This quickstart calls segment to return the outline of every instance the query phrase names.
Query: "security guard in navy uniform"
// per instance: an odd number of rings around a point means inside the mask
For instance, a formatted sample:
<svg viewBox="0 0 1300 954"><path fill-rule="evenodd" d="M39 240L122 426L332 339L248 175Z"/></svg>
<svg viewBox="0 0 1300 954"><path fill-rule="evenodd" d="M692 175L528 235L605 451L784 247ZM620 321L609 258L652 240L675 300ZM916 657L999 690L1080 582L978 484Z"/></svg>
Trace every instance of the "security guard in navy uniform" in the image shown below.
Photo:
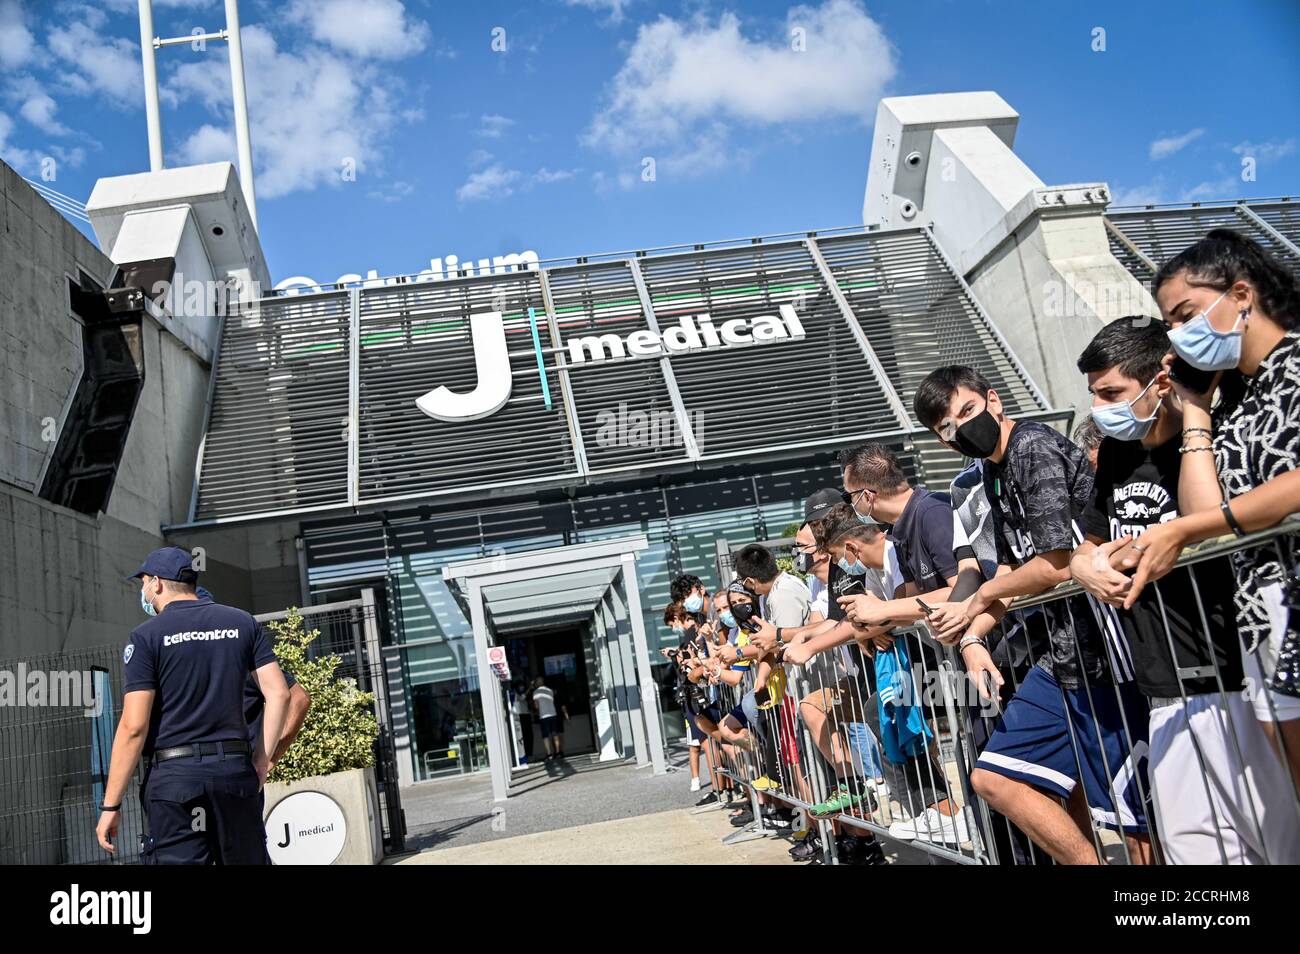
<svg viewBox="0 0 1300 954"><path fill-rule="evenodd" d="M124 652L124 704L116 735L97 835L102 847L113 854L122 801L138 759L143 755L146 773L140 790L150 833L142 842L142 862L148 864L265 864L267 860L259 794L286 716L290 694L266 633L250 614L196 595L197 575L187 551L170 546L150 553L133 579L141 580L141 607L151 618L134 630ZM250 746L244 712L245 682L252 671L265 700L262 745Z"/></svg>

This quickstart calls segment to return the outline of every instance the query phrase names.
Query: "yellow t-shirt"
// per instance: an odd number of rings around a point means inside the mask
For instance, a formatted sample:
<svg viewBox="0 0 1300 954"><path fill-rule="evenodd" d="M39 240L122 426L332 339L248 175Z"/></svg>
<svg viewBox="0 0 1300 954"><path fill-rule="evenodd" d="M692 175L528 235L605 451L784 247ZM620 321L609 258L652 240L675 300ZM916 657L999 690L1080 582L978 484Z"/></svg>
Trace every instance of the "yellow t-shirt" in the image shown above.
<svg viewBox="0 0 1300 954"><path fill-rule="evenodd" d="M759 709L766 710L778 705L784 698L787 679L784 667L779 664L773 664L766 683L769 697L769 702L758 706ZM737 636L736 645L739 649L750 644L749 635L742 630ZM749 668L753 660L747 660L744 664L744 668Z"/></svg>
<svg viewBox="0 0 1300 954"><path fill-rule="evenodd" d="M735 645L739 649L749 645L749 636L742 630L738 632ZM732 664L731 668L738 670L748 670L752 664L752 660L748 659L740 659Z"/></svg>

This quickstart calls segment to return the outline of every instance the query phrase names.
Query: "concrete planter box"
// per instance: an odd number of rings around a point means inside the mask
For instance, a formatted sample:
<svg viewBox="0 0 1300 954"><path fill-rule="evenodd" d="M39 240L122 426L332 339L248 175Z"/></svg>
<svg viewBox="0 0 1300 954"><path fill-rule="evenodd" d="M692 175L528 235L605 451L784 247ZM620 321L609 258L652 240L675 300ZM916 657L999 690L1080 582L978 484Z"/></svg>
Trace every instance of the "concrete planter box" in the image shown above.
<svg viewBox="0 0 1300 954"><path fill-rule="evenodd" d="M267 848L275 864L312 864L373 865L379 863L383 855L383 841L375 769L371 767L312 777L294 782L268 782L265 787L264 821L267 828Z"/></svg>

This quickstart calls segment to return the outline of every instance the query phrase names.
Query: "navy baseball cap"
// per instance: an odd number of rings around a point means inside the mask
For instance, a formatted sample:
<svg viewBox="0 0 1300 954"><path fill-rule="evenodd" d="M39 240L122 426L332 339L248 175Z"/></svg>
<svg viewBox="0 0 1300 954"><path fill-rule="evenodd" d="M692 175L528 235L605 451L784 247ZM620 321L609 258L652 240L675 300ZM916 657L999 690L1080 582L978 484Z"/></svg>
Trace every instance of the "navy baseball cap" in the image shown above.
<svg viewBox="0 0 1300 954"><path fill-rule="evenodd" d="M139 570L127 579L137 579L145 575L190 584L196 583L198 575L192 566L192 558L191 553L178 547L165 547L151 552L145 559Z"/></svg>
<svg viewBox="0 0 1300 954"><path fill-rule="evenodd" d="M816 522L826 517L833 507L842 502L842 492L828 488L817 491L806 499L804 507L804 523Z"/></svg>

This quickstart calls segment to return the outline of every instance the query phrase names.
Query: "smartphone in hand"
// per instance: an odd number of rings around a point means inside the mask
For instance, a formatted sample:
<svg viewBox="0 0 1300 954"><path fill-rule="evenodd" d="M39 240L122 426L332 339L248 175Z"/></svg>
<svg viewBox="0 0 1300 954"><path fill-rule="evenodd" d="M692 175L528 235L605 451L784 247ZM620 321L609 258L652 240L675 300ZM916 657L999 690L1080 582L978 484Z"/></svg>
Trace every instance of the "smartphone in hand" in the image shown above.
<svg viewBox="0 0 1300 954"><path fill-rule="evenodd" d="M1206 394L1211 388L1219 371L1205 371L1196 368L1180 357L1176 357L1170 368L1170 377L1176 382L1196 394Z"/></svg>

